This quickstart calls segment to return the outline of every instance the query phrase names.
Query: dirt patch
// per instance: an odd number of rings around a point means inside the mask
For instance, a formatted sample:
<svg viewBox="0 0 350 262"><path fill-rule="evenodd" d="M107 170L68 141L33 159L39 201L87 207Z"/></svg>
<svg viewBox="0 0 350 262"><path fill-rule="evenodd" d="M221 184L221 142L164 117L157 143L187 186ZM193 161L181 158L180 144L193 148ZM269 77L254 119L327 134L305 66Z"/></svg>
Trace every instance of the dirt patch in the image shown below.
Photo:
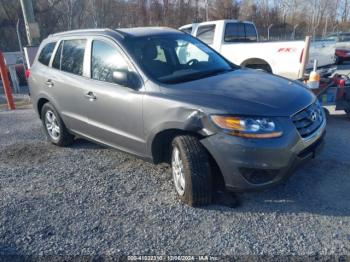
<svg viewBox="0 0 350 262"><path fill-rule="evenodd" d="M26 95L13 95L13 98L17 109L27 109L32 107L30 98ZM8 108L7 105L7 101L5 96L4 95L0 95L0 110L5 110Z"/></svg>
<svg viewBox="0 0 350 262"><path fill-rule="evenodd" d="M50 158L50 146L43 142L39 143L25 143L17 143L6 146L0 149L0 162L7 164L14 165L33 164L37 164L45 162Z"/></svg>

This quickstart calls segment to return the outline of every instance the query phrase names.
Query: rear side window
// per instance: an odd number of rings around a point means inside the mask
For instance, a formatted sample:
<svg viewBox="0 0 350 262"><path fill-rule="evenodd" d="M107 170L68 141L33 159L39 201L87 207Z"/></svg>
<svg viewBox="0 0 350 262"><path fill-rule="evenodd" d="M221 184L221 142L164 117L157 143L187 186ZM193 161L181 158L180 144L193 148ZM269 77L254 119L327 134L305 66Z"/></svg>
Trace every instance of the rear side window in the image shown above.
<svg viewBox="0 0 350 262"><path fill-rule="evenodd" d="M128 66L127 62L119 51L114 47L102 41L94 40L92 45L91 68L91 76L93 79L108 82L113 83L113 73L117 71L128 71Z"/></svg>
<svg viewBox="0 0 350 262"><path fill-rule="evenodd" d="M255 28L252 24L238 23L228 23L226 25L224 39L225 42L256 42L257 40L257 34Z"/></svg>
<svg viewBox="0 0 350 262"><path fill-rule="evenodd" d="M229 23L227 24L226 24L224 40L226 42L244 42L246 37L245 32L244 24L242 23Z"/></svg>
<svg viewBox="0 0 350 262"><path fill-rule="evenodd" d="M38 60L39 62L45 65L48 65L50 61L52 54L56 44L56 42L53 42L46 44L41 51L39 55Z"/></svg>
<svg viewBox="0 0 350 262"><path fill-rule="evenodd" d="M212 44L214 39L215 27L215 25L205 25L198 27L197 34L196 33L197 38L198 38L202 41L207 44Z"/></svg>
<svg viewBox="0 0 350 262"><path fill-rule="evenodd" d="M61 42L61 43L56 53L52 66L63 71L78 75L82 76L83 72L84 54L85 52L86 40L65 40Z"/></svg>
<svg viewBox="0 0 350 262"><path fill-rule="evenodd" d="M249 42L256 42L257 40L257 33L255 28L254 25L250 24L245 24L246 41Z"/></svg>

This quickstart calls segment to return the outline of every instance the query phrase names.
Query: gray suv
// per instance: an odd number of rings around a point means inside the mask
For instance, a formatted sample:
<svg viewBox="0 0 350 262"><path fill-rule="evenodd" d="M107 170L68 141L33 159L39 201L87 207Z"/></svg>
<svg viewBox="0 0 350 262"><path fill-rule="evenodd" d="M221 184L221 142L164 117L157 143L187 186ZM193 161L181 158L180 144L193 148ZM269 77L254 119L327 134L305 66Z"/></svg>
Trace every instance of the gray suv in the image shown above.
<svg viewBox="0 0 350 262"><path fill-rule="evenodd" d="M155 163L167 162L171 164L173 179L176 191L183 202L193 206L210 204L214 188L222 186L234 192L267 188L283 180L302 162L313 157L322 146L326 121L323 111L314 95L299 83L256 70L241 68L233 64L196 38L176 30L164 28L134 28L113 30L107 29L70 31L51 35L41 43L36 60L30 70L29 84L32 102L41 119L48 138L54 145L65 146L71 144L75 137L80 137L130 153Z"/></svg>

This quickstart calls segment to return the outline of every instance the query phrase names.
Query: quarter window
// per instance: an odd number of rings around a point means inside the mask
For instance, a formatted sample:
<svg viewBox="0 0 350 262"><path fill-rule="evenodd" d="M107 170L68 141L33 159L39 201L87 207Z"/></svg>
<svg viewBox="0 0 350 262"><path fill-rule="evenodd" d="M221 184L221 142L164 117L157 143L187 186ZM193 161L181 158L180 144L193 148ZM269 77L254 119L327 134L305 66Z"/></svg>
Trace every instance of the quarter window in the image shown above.
<svg viewBox="0 0 350 262"><path fill-rule="evenodd" d="M46 44L41 51L40 55L39 53L38 61L41 63L45 65L49 65L50 60L54 49L56 44L56 42L52 42L47 44Z"/></svg>
<svg viewBox="0 0 350 262"><path fill-rule="evenodd" d="M91 68L91 76L93 79L108 82L113 83L113 73L117 71L128 71L128 66L127 62L121 53L114 47L102 41L98 40L94 40L92 45Z"/></svg>
<svg viewBox="0 0 350 262"><path fill-rule="evenodd" d="M53 63L53 67L61 70L67 72L77 75L83 75L83 67L85 48L86 44L86 40L65 40L61 42L61 43L56 53Z"/></svg>
<svg viewBox="0 0 350 262"><path fill-rule="evenodd" d="M215 30L216 25L205 25L198 27L197 34L196 33L197 38L198 38L208 45L213 43Z"/></svg>

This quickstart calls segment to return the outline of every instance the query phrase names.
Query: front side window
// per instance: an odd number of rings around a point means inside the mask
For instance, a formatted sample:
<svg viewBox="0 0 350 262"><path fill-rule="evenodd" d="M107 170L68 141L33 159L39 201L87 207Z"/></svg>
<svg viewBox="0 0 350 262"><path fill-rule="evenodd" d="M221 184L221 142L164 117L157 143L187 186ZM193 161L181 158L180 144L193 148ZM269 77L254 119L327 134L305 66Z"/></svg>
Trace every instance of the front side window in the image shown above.
<svg viewBox="0 0 350 262"><path fill-rule="evenodd" d="M39 62L45 65L49 65L50 60L54 49L56 44L56 42L53 42L46 44L41 51L39 55L38 60Z"/></svg>
<svg viewBox="0 0 350 262"><path fill-rule="evenodd" d="M86 40L65 40L61 42L59 47L56 52L54 60L52 66L53 67L66 72L81 76L83 73L84 54L85 52Z"/></svg>
<svg viewBox="0 0 350 262"><path fill-rule="evenodd" d="M205 43L209 45L213 43L215 30L216 25L204 25L199 27L198 26L197 35L196 33L197 38L198 38Z"/></svg>
<svg viewBox="0 0 350 262"><path fill-rule="evenodd" d="M128 71L128 63L122 55L116 48L105 42L98 40L94 40L92 44L91 65L91 75L92 79L113 83L114 83L113 78L113 73L119 71Z"/></svg>
<svg viewBox="0 0 350 262"><path fill-rule="evenodd" d="M212 49L195 38L186 34L169 35L149 37L139 37L127 40L125 45L129 53L133 57L135 61L150 78L166 84L173 84L191 81L227 72L233 70L233 66L229 63Z"/></svg>

